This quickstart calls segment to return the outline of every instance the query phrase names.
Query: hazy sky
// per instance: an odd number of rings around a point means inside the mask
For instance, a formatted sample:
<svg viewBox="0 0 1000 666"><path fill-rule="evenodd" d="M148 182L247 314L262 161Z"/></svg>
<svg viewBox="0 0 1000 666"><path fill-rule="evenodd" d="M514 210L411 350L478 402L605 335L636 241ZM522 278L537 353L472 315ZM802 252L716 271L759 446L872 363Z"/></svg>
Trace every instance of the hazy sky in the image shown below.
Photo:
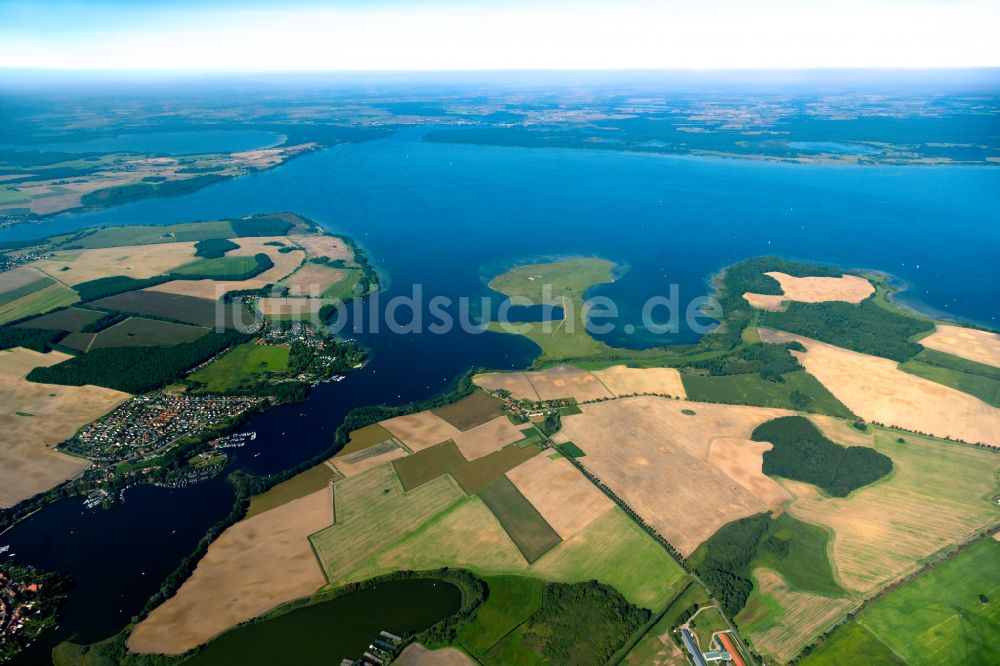
<svg viewBox="0 0 1000 666"><path fill-rule="evenodd" d="M868 67L975 67L1000 65L1000 0L608 0L600 3L587 0L545 2L451 1L265 2L250 0L153 1L133 0L0 0L0 68L214 70L222 71L291 70L661 69Z"/></svg>

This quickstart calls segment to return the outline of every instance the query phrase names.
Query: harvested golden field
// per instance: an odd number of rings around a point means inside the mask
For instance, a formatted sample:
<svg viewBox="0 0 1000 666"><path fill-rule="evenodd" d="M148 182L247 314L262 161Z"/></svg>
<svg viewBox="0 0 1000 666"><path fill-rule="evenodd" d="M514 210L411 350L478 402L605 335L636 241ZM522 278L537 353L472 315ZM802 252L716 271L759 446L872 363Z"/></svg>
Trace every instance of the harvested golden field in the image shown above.
<svg viewBox="0 0 1000 666"><path fill-rule="evenodd" d="M988 498L998 492L997 476L1000 471L1000 455L987 450L875 427L874 448L892 459L894 468L889 478L857 490L845 498L824 497L812 485L781 479L781 483L794 497L787 510L797 519L831 528L835 534L831 549L832 562L845 587L858 592L870 593L882 585L915 570L925 558L960 541L997 521L996 507Z"/></svg>
<svg viewBox="0 0 1000 666"><path fill-rule="evenodd" d="M491 390L506 389L516 398L526 398L532 400L546 400L560 398L573 398L580 402L596 399L614 397L594 374L568 365L563 365L538 372L510 373L491 373L475 376L474 381L477 385Z"/></svg>
<svg viewBox="0 0 1000 666"><path fill-rule="evenodd" d="M6 271L0 272L0 294L8 294L33 283L49 283L50 281L46 275L36 268L25 265Z"/></svg>
<svg viewBox="0 0 1000 666"><path fill-rule="evenodd" d="M301 318L316 314L329 301L318 298L299 298L267 297L258 299L258 309L266 316L275 316L285 318ZM230 283L230 285L239 283Z"/></svg>
<svg viewBox="0 0 1000 666"><path fill-rule="evenodd" d="M412 643L405 648L393 662L399 666L475 666L477 662L458 649L452 647L433 650L429 650L418 643Z"/></svg>
<svg viewBox="0 0 1000 666"><path fill-rule="evenodd" d="M790 621L780 621L761 631L745 630L757 651L771 655L781 662L786 662L797 655L802 648L811 642L858 602L847 598L830 597L791 589L780 574L769 569L757 569L753 574L756 584L756 592L772 599L783 609L782 618ZM741 617L738 621L741 627L747 626L747 621Z"/></svg>
<svg viewBox="0 0 1000 666"><path fill-rule="evenodd" d="M342 260L349 261L353 259L353 253L341 238L323 234L305 234L288 236L288 240L304 249L307 255L312 258L320 258L324 257L334 260Z"/></svg>
<svg viewBox="0 0 1000 666"><path fill-rule="evenodd" d="M394 442L388 441L342 456L335 457L328 462L338 473L345 477L355 476L374 467L408 455L408 453L402 449Z"/></svg>
<svg viewBox="0 0 1000 666"><path fill-rule="evenodd" d="M942 437L948 437L974 443L1000 444L1000 410L970 395L926 379L899 370L895 361L847 350L799 336L778 332L766 332L769 340L797 340L806 347L807 352L792 352L813 376L852 411L866 420Z"/></svg>
<svg viewBox="0 0 1000 666"><path fill-rule="evenodd" d="M851 303L858 303L875 293L874 286L867 280L859 276L845 275L839 278L829 277L794 277L784 273L772 271L765 273L779 282L784 295L784 299L811 303L831 301L843 301Z"/></svg>
<svg viewBox="0 0 1000 666"><path fill-rule="evenodd" d="M778 311L782 309L783 303L787 298L782 295L768 295L745 292L742 296L750 305L761 310Z"/></svg>
<svg viewBox="0 0 1000 666"><path fill-rule="evenodd" d="M110 411L129 398L129 394L94 386L81 387L43 384L26 381L25 377L34 367L51 366L71 357L58 352L43 354L21 348L0 351L0 468L0 508L5 508L76 476L90 466L89 461L59 452L55 445L73 436L78 429Z"/></svg>
<svg viewBox="0 0 1000 666"><path fill-rule="evenodd" d="M290 275L282 279L282 283L289 288L289 294L293 296L308 296L317 298L322 296L325 291L338 282L346 278L347 270L333 268L323 265L310 262L306 262L300 268Z"/></svg>
<svg viewBox="0 0 1000 666"><path fill-rule="evenodd" d="M126 276L138 279L147 278L166 273L182 265L196 260L194 242L169 243L75 250L55 253L49 258L33 262L33 266L53 277L71 286L101 278L115 276Z"/></svg>
<svg viewBox="0 0 1000 666"><path fill-rule="evenodd" d="M507 476L524 496L539 512L548 524L565 540L573 536L615 505L613 502L580 473L569 461L563 458L551 458L545 454L536 456L507 472Z"/></svg>
<svg viewBox="0 0 1000 666"><path fill-rule="evenodd" d="M454 426L429 410L397 417L380 422L382 426L396 437L406 446L414 451L422 450L450 439L454 439L462 433Z"/></svg>
<svg viewBox="0 0 1000 666"><path fill-rule="evenodd" d="M686 394L681 379L679 371L673 368L632 368L622 365L618 365L602 370L593 371L592 374L610 391L618 396L639 393L650 393L663 394L684 398Z"/></svg>
<svg viewBox="0 0 1000 666"><path fill-rule="evenodd" d="M534 387L540 399L545 400L570 397L575 399L579 402L596 399L613 397L610 391L590 372L566 365L562 365L547 370L525 374Z"/></svg>
<svg viewBox="0 0 1000 666"><path fill-rule="evenodd" d="M768 509L776 514L781 512L784 502L790 498L790 494L776 481L762 472L763 454L773 448L771 444L746 439L719 437L712 440L709 447L709 464L725 474L767 505Z"/></svg>
<svg viewBox="0 0 1000 666"><path fill-rule="evenodd" d="M132 632L127 641L127 648L134 653L179 654L199 645L229 628L263 614L279 605L311 594L324 585L326 580L309 543L309 535L330 525L333 519L331 491L328 487L232 525L212 544L192 575L173 596L157 608Z"/></svg>
<svg viewBox="0 0 1000 666"><path fill-rule="evenodd" d="M806 416L829 438L844 445L855 446L874 446L874 431L871 427L865 431L861 431L852 426L852 422L826 415L810 414Z"/></svg>
<svg viewBox="0 0 1000 666"><path fill-rule="evenodd" d="M559 442L573 441L587 454L578 460L686 556L723 525L733 520L768 510L775 501L774 489L762 482L750 485L762 494L758 497L740 482L748 483L744 473L737 474L738 480L727 475L733 466L723 464L720 469L720 453L716 454L714 465L710 454L712 441L719 438L748 439L755 427L766 421L792 413L778 409L698 403L647 396L584 405L582 414L562 417L563 428L554 437ZM761 447L756 447L753 453L741 452L740 463L758 469L762 463L756 461ZM694 411L690 416L681 410Z"/></svg>
<svg viewBox="0 0 1000 666"><path fill-rule="evenodd" d="M520 440L524 438L524 434L505 416L499 416L485 423L449 437L454 441L465 458L470 461L487 455L502 448L507 445Z"/></svg>
<svg viewBox="0 0 1000 666"><path fill-rule="evenodd" d="M490 390L505 390L510 392L515 399L527 399L536 401L540 398L526 375L530 373L516 372L509 373L489 373L476 375L472 381L479 387Z"/></svg>
<svg viewBox="0 0 1000 666"><path fill-rule="evenodd" d="M925 347L964 358L969 360L994 366L1000 367L1000 334L979 330L950 325L938 324L934 333L918 341Z"/></svg>

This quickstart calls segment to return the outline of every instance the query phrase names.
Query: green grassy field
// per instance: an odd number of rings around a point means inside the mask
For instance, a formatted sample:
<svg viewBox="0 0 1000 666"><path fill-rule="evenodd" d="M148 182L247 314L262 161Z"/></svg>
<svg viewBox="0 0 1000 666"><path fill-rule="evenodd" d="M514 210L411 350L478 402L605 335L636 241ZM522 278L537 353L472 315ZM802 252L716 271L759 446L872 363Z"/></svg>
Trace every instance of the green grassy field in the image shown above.
<svg viewBox="0 0 1000 666"><path fill-rule="evenodd" d="M549 583L545 585L539 609L480 658L486 666L507 666L511 664L550 664L554 666L571 666L605 663L649 620L649 611L636 608L614 590L593 582L578 584Z"/></svg>
<svg viewBox="0 0 1000 666"><path fill-rule="evenodd" d="M484 391L478 390L454 403L433 409L432 412L460 430L465 431L503 415L502 402Z"/></svg>
<svg viewBox="0 0 1000 666"><path fill-rule="evenodd" d="M995 407L1000 407L1000 369L988 365L975 362L934 350L925 349L913 358L899 365L899 369L972 395Z"/></svg>
<svg viewBox="0 0 1000 666"><path fill-rule="evenodd" d="M903 666L903 662L883 643L857 622L850 622L836 630L832 637L821 644L799 662L803 666L843 666L847 664L863 664L867 666Z"/></svg>
<svg viewBox="0 0 1000 666"><path fill-rule="evenodd" d="M55 280L47 276L40 276L38 279L9 290L0 293L0 308L40 290L55 283Z"/></svg>
<svg viewBox="0 0 1000 666"><path fill-rule="evenodd" d="M198 260L173 269L171 273L182 275L202 275L220 279L235 276L242 276L256 269L258 265L256 258L252 256L224 256L216 258Z"/></svg>
<svg viewBox="0 0 1000 666"><path fill-rule="evenodd" d="M96 248L206 240L212 238L232 238L237 235L229 221L209 221L162 226L148 225L122 226L102 228L80 239L75 240L70 244L86 248Z"/></svg>
<svg viewBox="0 0 1000 666"><path fill-rule="evenodd" d="M267 491L251 498L246 518L259 514L310 494L326 487L336 476L335 472L323 462L271 488Z"/></svg>
<svg viewBox="0 0 1000 666"><path fill-rule="evenodd" d="M0 204L27 203L31 201L31 197L28 195L18 190L8 186L4 186L0 185Z"/></svg>
<svg viewBox="0 0 1000 666"><path fill-rule="evenodd" d="M545 520L535 507L524 497L506 476L501 476L480 492L480 497L497 518L529 564L534 562L561 542L560 537Z"/></svg>
<svg viewBox="0 0 1000 666"><path fill-rule="evenodd" d="M54 309L70 305L78 301L80 297L72 290L60 283L53 283L41 289L8 303L0 308L0 324L16 320L33 315L44 313Z"/></svg>
<svg viewBox="0 0 1000 666"><path fill-rule="evenodd" d="M488 287L510 297L529 301L534 304L556 305L565 309L566 321L552 323L550 332L546 332L540 323L531 324L530 331L521 334L539 345L542 351L539 361L543 362L561 359L594 356L611 349L590 336L583 327L586 320L583 294L592 286L613 281L614 262L596 258L575 258L544 263L518 266L492 279ZM499 324L495 322L490 324L490 330L505 332Z"/></svg>
<svg viewBox="0 0 1000 666"><path fill-rule="evenodd" d="M530 566L495 517L478 496L464 498L415 528L408 535L382 549L369 552L364 564L353 571L350 579L360 580L400 569L427 570L443 567L466 568L480 575L517 575L532 576L552 581L579 582L595 579L612 586L634 604L655 610L664 608L690 580L684 571L668 553L617 507L606 512L577 534L559 544ZM342 503L338 498L338 521Z"/></svg>
<svg viewBox="0 0 1000 666"><path fill-rule="evenodd" d="M586 457L586 453L577 445L574 442L568 441L557 446L558 451L564 455L573 458L579 458Z"/></svg>
<svg viewBox="0 0 1000 666"><path fill-rule="evenodd" d="M349 435L347 444L339 451L337 455L345 455L359 451L392 439L393 437L392 433L379 424L376 423L353 431Z"/></svg>
<svg viewBox="0 0 1000 666"><path fill-rule="evenodd" d="M688 398L694 401L717 402L794 409L852 419L854 415L816 379L805 371L796 371L782 375L785 381L781 383L768 381L755 374L720 376L682 375L682 381ZM812 398L809 402L800 408L790 396L794 390Z"/></svg>
<svg viewBox="0 0 1000 666"><path fill-rule="evenodd" d="M335 524L311 536L310 540L330 582L336 584L347 581L353 570L372 558L375 553L408 535L463 498L464 494L454 480L447 476L434 479L409 492L404 491L391 465L381 465L356 476L339 481L334 487ZM364 575L355 579L371 577Z"/></svg>
<svg viewBox="0 0 1000 666"><path fill-rule="evenodd" d="M669 632L684 622L689 614L693 613L695 605L700 608L709 605L711 602L707 593L701 585L691 581L685 589L675 597L656 622L626 656L624 663L634 666L658 666L662 664L675 664L685 666L689 663L685 657L678 654L684 649L679 647L677 653L665 646L662 637L676 645L677 641Z"/></svg>
<svg viewBox="0 0 1000 666"><path fill-rule="evenodd" d="M457 640L460 645L473 655L480 658L509 633L529 618L540 607L544 582L540 579L521 576L493 576L485 578L489 591L488 599L477 611L473 620L460 629Z"/></svg>
<svg viewBox="0 0 1000 666"><path fill-rule="evenodd" d="M343 301L347 301L358 296L355 290L365 273L360 269L349 269L345 278L335 283L326 289L321 295L324 298L337 299Z"/></svg>
<svg viewBox="0 0 1000 666"><path fill-rule="evenodd" d="M711 650L711 638L713 633L728 629L728 626L721 614L715 607L707 607L698 613L697 617L691 621L695 635L698 639L698 643L703 652Z"/></svg>
<svg viewBox="0 0 1000 666"><path fill-rule="evenodd" d="M780 572L789 584L796 589L823 594L838 595L846 593L835 578L829 556L832 533L820 527L796 519L786 512L769 523L768 528L749 567L751 570L758 567L770 568Z"/></svg>
<svg viewBox="0 0 1000 666"><path fill-rule="evenodd" d="M130 317L123 321L97 333L88 349L130 346L162 346L188 342L199 338L209 332L208 328L136 317Z"/></svg>
<svg viewBox="0 0 1000 666"><path fill-rule="evenodd" d="M907 663L916 666L946 663L961 663L969 666L995 664L1000 646L1000 542L988 537L978 542L951 559L920 575L912 581L877 602L858 617L858 622L884 643ZM987 603L981 603L980 594L987 598Z"/></svg>
<svg viewBox="0 0 1000 666"><path fill-rule="evenodd" d="M411 490L447 473L452 475L465 492L472 494L479 492L506 472L539 453L538 447L533 445L524 447L509 445L500 450L470 462L463 456L454 442L449 440L392 462L405 490Z"/></svg>
<svg viewBox="0 0 1000 666"><path fill-rule="evenodd" d="M208 391L215 392L225 392L237 389L246 381L266 372L277 373L286 371L288 367L289 349L286 347L270 345L258 345L252 342L248 342L234 348L212 363L189 376L189 380L205 384Z"/></svg>

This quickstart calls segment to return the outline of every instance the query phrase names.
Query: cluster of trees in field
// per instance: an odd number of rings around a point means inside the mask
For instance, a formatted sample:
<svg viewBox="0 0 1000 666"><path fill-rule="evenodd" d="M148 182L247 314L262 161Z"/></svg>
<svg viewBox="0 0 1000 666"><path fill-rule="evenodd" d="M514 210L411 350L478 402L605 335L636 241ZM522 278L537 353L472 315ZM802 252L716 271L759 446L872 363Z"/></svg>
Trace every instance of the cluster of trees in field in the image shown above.
<svg viewBox="0 0 1000 666"><path fill-rule="evenodd" d="M227 239L206 239L195 242L195 256L207 258L220 258L230 251L238 248L240 246Z"/></svg>
<svg viewBox="0 0 1000 666"><path fill-rule="evenodd" d="M908 341L910 337L919 333L931 331L935 325L930 321L895 313L876 304L873 300L869 299L857 305L836 301L817 303L792 302L783 312L764 312L761 317L763 325L811 338L858 352L879 356L902 362L918 354L923 348L920 344Z"/></svg>
<svg viewBox="0 0 1000 666"><path fill-rule="evenodd" d="M735 616L743 608L753 588L752 582L744 573L756 553L759 541L767 530L770 517L766 514L759 514L731 522L721 528L699 548L689 561L695 571L720 602L727 616Z"/></svg>
<svg viewBox="0 0 1000 666"><path fill-rule="evenodd" d="M751 435L753 440L770 442L774 447L763 454L763 472L768 475L782 477L814 484L832 496L845 497L852 491L875 481L890 473L892 469L892 459L869 447L857 446L846 447L829 440L806 418L799 416L789 416L772 420L758 426Z"/></svg>
<svg viewBox="0 0 1000 666"><path fill-rule="evenodd" d="M66 335L66 331L20 327L8 325L0 328L0 349L8 349L16 347L22 347L44 353L53 349L55 344Z"/></svg>
<svg viewBox="0 0 1000 666"><path fill-rule="evenodd" d="M796 358L790 354L789 349L803 350L802 346L798 342L783 345L756 343L740 347L728 354L719 357L690 363L688 367L705 371L712 376L718 376L756 373L767 379L774 379L785 373L804 369Z"/></svg>
<svg viewBox="0 0 1000 666"><path fill-rule="evenodd" d="M607 663L617 650L621 648L632 634L649 621L651 613L630 603L614 588L596 581L580 583L547 583L544 588L541 606L527 621L522 637L523 644L550 663L560 665Z"/></svg>
<svg viewBox="0 0 1000 666"><path fill-rule="evenodd" d="M84 282L74 286L74 290L80 295L81 301L86 302L97 300L119 294L155 286L173 280L200 280L204 279L217 280L223 279L237 281L248 280L273 267L273 261L267 254L259 253L254 256L256 264L252 269L239 274L223 274L171 273L140 279L127 276L111 276Z"/></svg>
<svg viewBox="0 0 1000 666"><path fill-rule="evenodd" d="M34 368L26 378L36 382L79 386L91 384L135 394L154 390L180 378L186 370L210 358L226 348L249 340L251 336L231 331L221 333L211 332L193 341L170 346L106 348L96 349L85 355L78 356L53 366Z"/></svg>
<svg viewBox="0 0 1000 666"><path fill-rule="evenodd" d="M284 214L261 214L245 218L229 219L228 221L237 237L253 237L284 236L293 225Z"/></svg>

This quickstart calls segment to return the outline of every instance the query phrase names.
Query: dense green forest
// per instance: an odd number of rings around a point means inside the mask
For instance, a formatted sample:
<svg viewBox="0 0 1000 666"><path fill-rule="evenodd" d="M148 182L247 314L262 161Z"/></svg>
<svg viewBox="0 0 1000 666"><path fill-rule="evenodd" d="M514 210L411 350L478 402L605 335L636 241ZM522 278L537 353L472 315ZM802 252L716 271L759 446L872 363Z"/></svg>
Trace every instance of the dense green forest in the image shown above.
<svg viewBox="0 0 1000 666"><path fill-rule="evenodd" d="M802 348L798 343L782 345L755 343L737 349L723 356L691 363L688 367L697 370L702 370L713 376L760 373L763 377L773 379L784 373L803 370L797 359L789 353L789 349Z"/></svg>
<svg viewBox="0 0 1000 666"><path fill-rule="evenodd" d="M284 236L293 225L287 218L286 214L275 213L273 214L261 214L246 218L230 219L228 220L237 237L253 237ZM292 216L306 223L305 219L298 216Z"/></svg>
<svg viewBox="0 0 1000 666"><path fill-rule="evenodd" d="M826 438L810 420L800 416L789 416L772 420L757 427L752 434L752 440L773 443L773 449L763 454L763 470L764 474L812 483L833 496L844 497L854 490L880 479L892 470L892 460L870 447L858 446L845 447Z"/></svg>
<svg viewBox="0 0 1000 666"><path fill-rule="evenodd" d="M54 366L34 368L28 375L28 380L36 382L80 386L91 384L135 394L154 390L180 378L186 370L206 360L230 346L249 340L251 336L229 331L222 333L211 332L194 341L171 346L106 348L96 349L85 355L74 357Z"/></svg>
<svg viewBox="0 0 1000 666"><path fill-rule="evenodd" d="M44 353L50 351L56 343L66 335L66 331L56 330L28 328L8 325L0 328L0 349L8 349L16 347L22 347Z"/></svg>
<svg viewBox="0 0 1000 666"><path fill-rule="evenodd" d="M240 246L227 239L206 239L195 242L195 256L209 259L223 257L227 252L236 249Z"/></svg>
<svg viewBox="0 0 1000 666"><path fill-rule="evenodd" d="M160 183L138 183L102 189L84 194L81 198L81 203L87 207L93 207L114 206L155 196L167 196L185 194L196 190L213 183L223 180L225 177L217 175L204 175L182 180L167 181Z"/></svg>
<svg viewBox="0 0 1000 666"><path fill-rule="evenodd" d="M575 584L549 583L544 587L542 603L538 611L527 620L522 635L522 643L550 663L558 665L569 665L606 663L633 633L650 620L651 612L632 605L614 588L595 581Z"/></svg>
<svg viewBox="0 0 1000 666"><path fill-rule="evenodd" d="M902 362L916 355L922 350L922 346L908 340L912 335L933 330L934 324L930 321L907 316L893 312L876 304L871 298L857 305L837 301L818 303L791 302L784 312L762 312L761 325L800 335L858 352L879 356Z"/></svg>
<svg viewBox="0 0 1000 666"><path fill-rule="evenodd" d="M720 602L727 616L735 616L743 608L753 588L752 582L748 577L747 569L757 552L758 543L767 530L770 517L766 514L760 514L731 522L721 528L697 549L687 561Z"/></svg>

